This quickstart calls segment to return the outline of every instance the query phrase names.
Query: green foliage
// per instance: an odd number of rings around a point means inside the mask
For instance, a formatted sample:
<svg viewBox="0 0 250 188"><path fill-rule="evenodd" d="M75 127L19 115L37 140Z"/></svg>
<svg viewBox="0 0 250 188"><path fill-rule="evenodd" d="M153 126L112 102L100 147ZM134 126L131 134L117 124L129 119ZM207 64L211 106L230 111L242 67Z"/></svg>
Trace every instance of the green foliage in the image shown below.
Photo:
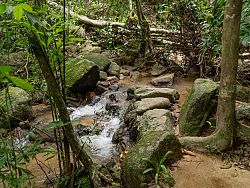
<svg viewBox="0 0 250 188"><path fill-rule="evenodd" d="M11 83L25 90L33 91L34 89L32 85L30 83L23 79L19 78L15 76L10 75L10 73L11 73L13 69L11 67L7 66L0 66L0 84L6 84Z"/></svg>
<svg viewBox="0 0 250 188"><path fill-rule="evenodd" d="M172 151L168 151L161 159L160 162L156 162L151 160L147 158L142 158L143 161L147 162L152 166L144 170L143 174L149 173L150 172L154 172L154 176L155 184L158 185L158 182L160 174L162 174L164 178L165 178L167 183L169 187L173 187L175 183L175 182L169 170L164 164L167 159L168 159L169 155L173 154L173 152Z"/></svg>

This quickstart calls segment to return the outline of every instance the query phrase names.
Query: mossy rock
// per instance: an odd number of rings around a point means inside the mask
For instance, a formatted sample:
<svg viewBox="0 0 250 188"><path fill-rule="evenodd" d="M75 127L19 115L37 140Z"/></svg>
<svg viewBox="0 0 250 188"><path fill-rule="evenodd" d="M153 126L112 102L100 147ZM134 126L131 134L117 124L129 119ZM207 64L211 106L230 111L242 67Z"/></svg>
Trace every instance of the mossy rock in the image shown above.
<svg viewBox="0 0 250 188"><path fill-rule="evenodd" d="M10 100L8 100L8 105L9 107L10 105L12 110L9 110L10 123L11 127L19 126L18 125L19 122L24 121L32 117L32 108L31 103L32 99L30 95L24 90L20 88L16 87L9 87L9 92ZM5 90L0 91L0 109L1 115L0 124L0 128L9 128L9 127L6 120L7 120L7 116L6 115L7 111L5 95Z"/></svg>
<svg viewBox="0 0 250 188"><path fill-rule="evenodd" d="M111 63L108 70L108 74L111 76L119 76L120 72L121 69L119 65L113 62L111 62Z"/></svg>
<svg viewBox="0 0 250 188"><path fill-rule="evenodd" d="M167 151L171 151L174 153L169 157L171 158L166 161L166 165L172 163L178 160L182 157L181 147L179 141L174 134L167 133L154 131L149 131L145 134L144 134L137 144L132 148L129 151L122 163L121 170L121 177L122 183L125 188L137 188L144 187L146 188L146 184L150 182L152 178L149 174L143 175L143 171L149 167L150 167L150 164L142 160L142 158L146 158L154 161L159 162L164 155Z"/></svg>
<svg viewBox="0 0 250 188"><path fill-rule="evenodd" d="M107 71L111 62L109 59L109 58L102 54L96 53L87 53L81 56L83 57L81 58L86 59L93 62L94 63L98 66L100 71Z"/></svg>
<svg viewBox="0 0 250 188"><path fill-rule="evenodd" d="M94 63L93 62L86 59L82 59L82 57L79 57L67 62L66 67L66 85L72 93L73 92L80 93L95 88L97 83L100 79L98 66Z"/></svg>
<svg viewBox="0 0 250 188"><path fill-rule="evenodd" d="M179 122L179 129L181 134L184 135L195 136L199 134L212 109L212 100L215 95L217 90L218 90L218 86L216 83L209 79L196 79L193 86L184 103L181 108Z"/></svg>

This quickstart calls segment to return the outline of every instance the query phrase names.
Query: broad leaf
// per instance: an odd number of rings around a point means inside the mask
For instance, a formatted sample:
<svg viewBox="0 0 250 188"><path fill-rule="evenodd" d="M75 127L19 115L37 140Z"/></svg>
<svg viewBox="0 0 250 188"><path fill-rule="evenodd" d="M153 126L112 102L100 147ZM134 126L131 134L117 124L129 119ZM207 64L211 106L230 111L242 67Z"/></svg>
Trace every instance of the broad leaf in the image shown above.
<svg viewBox="0 0 250 188"><path fill-rule="evenodd" d="M33 25L37 24L47 30L48 30L45 24L38 18L31 14L27 11L24 11L24 13L27 17L31 24Z"/></svg>
<svg viewBox="0 0 250 188"><path fill-rule="evenodd" d="M22 4L19 4L15 6L13 14L15 18L16 18L19 22L23 16L23 11Z"/></svg>
<svg viewBox="0 0 250 188"><path fill-rule="evenodd" d="M8 79L14 84L18 87L19 87L25 90L33 91L34 89L34 88L30 83L23 79L19 78L15 76L8 76Z"/></svg>
<svg viewBox="0 0 250 188"><path fill-rule="evenodd" d="M33 10L31 6L25 3L26 4L20 4L23 10L27 11L28 12L32 12Z"/></svg>

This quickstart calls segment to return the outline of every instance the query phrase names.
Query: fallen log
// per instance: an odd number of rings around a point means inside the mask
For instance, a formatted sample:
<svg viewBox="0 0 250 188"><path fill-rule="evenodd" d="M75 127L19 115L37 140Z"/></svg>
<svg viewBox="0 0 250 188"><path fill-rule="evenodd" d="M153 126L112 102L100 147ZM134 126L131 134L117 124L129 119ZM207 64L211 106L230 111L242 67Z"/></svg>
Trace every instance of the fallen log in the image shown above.
<svg viewBox="0 0 250 188"><path fill-rule="evenodd" d="M66 8L66 13L67 11L70 15L70 16L78 18L81 21L86 24L88 24L97 27L104 27L108 26L121 27L125 27L125 23L118 22L114 22L102 20L97 20L91 19L86 16L83 16L76 13ZM178 31L166 30L167 29L157 28L150 28L150 32L155 33L175 34L179 33ZM47 0L47 2L49 5L59 9L63 9L63 6L60 5L55 2L51 1L52 0Z"/></svg>

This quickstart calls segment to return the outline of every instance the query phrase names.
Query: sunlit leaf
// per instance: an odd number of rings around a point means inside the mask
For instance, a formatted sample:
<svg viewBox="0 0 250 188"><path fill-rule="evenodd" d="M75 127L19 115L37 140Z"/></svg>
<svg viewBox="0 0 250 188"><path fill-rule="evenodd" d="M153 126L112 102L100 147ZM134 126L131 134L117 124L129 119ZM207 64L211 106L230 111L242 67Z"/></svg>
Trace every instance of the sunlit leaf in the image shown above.
<svg viewBox="0 0 250 188"><path fill-rule="evenodd" d="M54 129L63 127L63 126L67 124L62 121L55 121L50 123L46 126L49 128L53 128Z"/></svg>
<svg viewBox="0 0 250 188"><path fill-rule="evenodd" d="M154 168L149 168L145 170L144 169L143 174L145 174L149 172L154 170Z"/></svg>
<svg viewBox="0 0 250 188"><path fill-rule="evenodd" d="M14 16L19 22L23 16L23 11L22 4L19 4L15 6L13 13Z"/></svg>
<svg viewBox="0 0 250 188"><path fill-rule="evenodd" d="M33 10L31 6L25 3L26 4L20 4L23 9L24 10L28 12L32 12Z"/></svg>
<svg viewBox="0 0 250 188"><path fill-rule="evenodd" d="M34 88L30 83L23 79L19 78L15 76L8 76L8 78L12 83L18 87L23 88L21 89L32 91L34 90Z"/></svg>

